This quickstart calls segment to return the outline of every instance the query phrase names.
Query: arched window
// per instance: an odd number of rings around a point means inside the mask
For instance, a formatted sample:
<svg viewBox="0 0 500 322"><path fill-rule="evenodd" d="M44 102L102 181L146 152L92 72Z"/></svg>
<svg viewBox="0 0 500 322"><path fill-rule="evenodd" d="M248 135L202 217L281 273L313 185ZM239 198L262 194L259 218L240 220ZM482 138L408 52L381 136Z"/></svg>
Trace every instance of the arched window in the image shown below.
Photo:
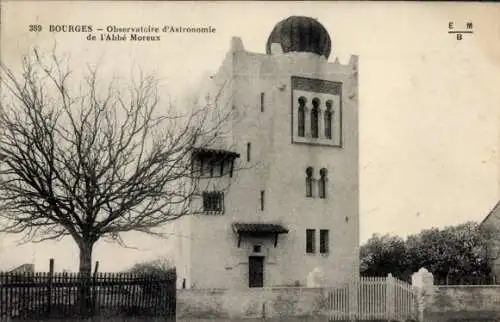
<svg viewBox="0 0 500 322"><path fill-rule="evenodd" d="M327 101L326 104L327 109L326 109L324 117L324 123L325 136L327 139L331 139L332 137L332 113L333 115L332 108L332 103L331 101Z"/></svg>
<svg viewBox="0 0 500 322"><path fill-rule="evenodd" d="M300 137L304 137L305 133L305 108L306 100L304 97L300 97L298 101L299 101L298 116L298 136Z"/></svg>
<svg viewBox="0 0 500 322"><path fill-rule="evenodd" d="M313 107L311 111L311 119L310 117L311 123L311 136L314 138L318 138L319 130L319 123L318 125L319 117L319 101L316 97L312 102Z"/></svg>
<svg viewBox="0 0 500 322"><path fill-rule="evenodd" d="M322 198L326 198L326 189L327 183L326 185L327 179L327 170L326 168L322 168L320 171L320 178L318 182L319 197Z"/></svg>
<svg viewBox="0 0 500 322"><path fill-rule="evenodd" d="M308 167L306 170L306 197L312 197L313 181L313 169L312 167Z"/></svg>

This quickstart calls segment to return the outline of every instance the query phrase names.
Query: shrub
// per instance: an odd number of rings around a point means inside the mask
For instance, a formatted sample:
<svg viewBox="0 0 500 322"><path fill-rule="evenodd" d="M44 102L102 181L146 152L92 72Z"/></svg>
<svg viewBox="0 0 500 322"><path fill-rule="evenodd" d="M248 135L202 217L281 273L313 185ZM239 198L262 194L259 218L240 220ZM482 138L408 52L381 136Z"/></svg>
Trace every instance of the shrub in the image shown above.
<svg viewBox="0 0 500 322"><path fill-rule="evenodd" d="M128 272L141 275L148 275L154 277L167 277L175 275L175 268L168 259L159 258L161 259L158 259L137 263L128 270Z"/></svg>
<svg viewBox="0 0 500 322"><path fill-rule="evenodd" d="M136 274L141 276L141 278L145 277L152 280L171 280L175 286L176 274L175 267L173 267L168 259L157 259L138 263L137 263L128 270L129 274L130 273ZM156 294L161 294L161 284L152 283L148 283L143 286L143 292L149 294L155 293Z"/></svg>

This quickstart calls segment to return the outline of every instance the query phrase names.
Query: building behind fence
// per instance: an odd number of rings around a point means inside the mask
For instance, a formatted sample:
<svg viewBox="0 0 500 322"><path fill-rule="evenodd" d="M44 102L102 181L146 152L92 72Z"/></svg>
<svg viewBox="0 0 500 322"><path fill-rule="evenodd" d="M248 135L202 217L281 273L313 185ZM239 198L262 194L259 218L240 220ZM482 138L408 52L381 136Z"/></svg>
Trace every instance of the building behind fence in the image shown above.
<svg viewBox="0 0 500 322"><path fill-rule="evenodd" d="M6 319L37 320L55 318L64 319L85 316L143 316L162 317L175 319L176 303L176 278L175 273L160 275L143 275L124 273L96 273L90 276L85 276L78 273L55 273L9 272L0 274L0 320ZM82 309L82 301L78 301L82 288L87 289L89 294L85 310Z"/></svg>

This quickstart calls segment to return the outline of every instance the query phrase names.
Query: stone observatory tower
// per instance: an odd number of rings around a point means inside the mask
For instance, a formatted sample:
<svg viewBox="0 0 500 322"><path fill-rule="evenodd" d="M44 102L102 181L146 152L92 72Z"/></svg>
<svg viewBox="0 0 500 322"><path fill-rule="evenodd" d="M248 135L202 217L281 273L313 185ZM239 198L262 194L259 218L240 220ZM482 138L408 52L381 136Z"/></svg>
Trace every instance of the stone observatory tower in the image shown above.
<svg viewBox="0 0 500 322"><path fill-rule="evenodd" d="M193 165L202 173L196 180L210 184L193 203L204 210L183 218L177 223L179 256L176 263L180 286L187 288L238 288L295 285L306 285L311 272L321 272L323 283L330 285L342 282L359 274L358 104L358 57L353 55L346 65L329 59L333 52L331 37L324 25L310 17L292 16L277 23L270 32L265 48L265 54L246 51L240 38L232 38L230 49L217 73L213 76L209 91L213 107L232 114L227 137L212 149L204 149L193 154Z"/></svg>

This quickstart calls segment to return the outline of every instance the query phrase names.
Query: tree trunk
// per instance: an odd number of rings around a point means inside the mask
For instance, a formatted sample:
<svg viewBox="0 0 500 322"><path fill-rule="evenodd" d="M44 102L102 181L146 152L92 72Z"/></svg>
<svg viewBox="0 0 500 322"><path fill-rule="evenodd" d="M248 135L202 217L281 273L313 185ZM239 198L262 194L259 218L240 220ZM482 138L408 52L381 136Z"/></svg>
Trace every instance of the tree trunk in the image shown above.
<svg viewBox="0 0 500 322"><path fill-rule="evenodd" d="M80 255L79 269L80 277L80 281L78 301L80 310L80 314L85 317L91 316L93 312L93 303L91 293L91 280L92 260L93 242L87 240L83 240L83 241L79 243Z"/></svg>
<svg viewBox="0 0 500 322"><path fill-rule="evenodd" d="M88 241L84 241L79 244L80 253L79 270L80 274L87 276L91 276L92 264L92 259L93 243Z"/></svg>

